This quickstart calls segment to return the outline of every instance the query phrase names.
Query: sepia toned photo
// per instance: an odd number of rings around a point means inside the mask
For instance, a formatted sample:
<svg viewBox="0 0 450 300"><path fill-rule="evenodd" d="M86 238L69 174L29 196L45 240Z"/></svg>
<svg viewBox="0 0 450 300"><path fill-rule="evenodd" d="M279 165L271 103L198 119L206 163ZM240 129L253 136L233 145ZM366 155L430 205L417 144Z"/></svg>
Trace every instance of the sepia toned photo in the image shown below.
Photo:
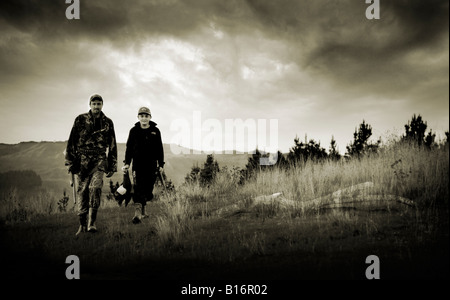
<svg viewBox="0 0 450 300"><path fill-rule="evenodd" d="M275 295L311 280L449 280L449 2L445 0L107 0L1 0L0 5L0 244L2 280L58 280L67 283L91 280L143 280L156 289L165 287L175 296Z"/></svg>

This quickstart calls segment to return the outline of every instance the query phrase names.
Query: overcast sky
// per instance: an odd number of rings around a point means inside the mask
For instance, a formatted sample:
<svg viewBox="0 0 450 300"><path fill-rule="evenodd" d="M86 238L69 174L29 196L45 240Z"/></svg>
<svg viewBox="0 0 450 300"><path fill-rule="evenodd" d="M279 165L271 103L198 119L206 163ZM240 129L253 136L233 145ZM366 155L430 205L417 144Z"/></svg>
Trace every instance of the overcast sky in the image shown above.
<svg viewBox="0 0 450 300"><path fill-rule="evenodd" d="M114 121L117 141L126 142L129 130L137 120L139 106L149 106L165 143L177 142L185 135L185 146L197 148L194 137L199 115L204 126L200 139L202 145L208 145L214 135L221 137L223 147L241 148L238 142L226 142L225 129L226 120L266 121L266 127L258 126L257 131L266 133L266 146L258 139L259 148L276 146L285 153L293 146L295 137L313 139L328 150L332 135L337 140L341 154L352 140L355 129L364 120L373 127L373 136L385 140L404 133L404 125L416 114L420 114L439 138L443 139L449 123L449 0L381 0L380 19L368 20L365 13L369 5L363 0L213 0L80 0L80 20L67 20L65 0L1 0L0 8L0 143L17 143L23 141L66 141L76 115L89 111L89 96L96 92L104 97L103 112ZM270 120L277 120L276 136L270 132Z"/></svg>

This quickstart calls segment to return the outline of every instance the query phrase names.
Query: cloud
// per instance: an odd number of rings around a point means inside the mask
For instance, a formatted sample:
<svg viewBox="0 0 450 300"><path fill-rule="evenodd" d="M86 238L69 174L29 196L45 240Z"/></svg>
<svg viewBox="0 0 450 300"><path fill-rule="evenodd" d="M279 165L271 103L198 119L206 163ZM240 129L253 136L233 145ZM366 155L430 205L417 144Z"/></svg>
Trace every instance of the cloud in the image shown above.
<svg viewBox="0 0 450 300"><path fill-rule="evenodd" d="M0 79L2 115L6 112L13 114L36 99L43 103L35 108L44 117L53 109L59 111L58 104L64 103L68 111L86 111L88 95L97 91L107 99L104 108L118 123L117 128L127 127L135 121L136 108L140 105L151 105L155 110L155 119L168 120L191 114L192 110L201 110L204 118L276 118L280 120L280 130L291 142L295 135L326 136L325 145L334 133L338 142L348 142L355 127L366 117L390 127L399 117L400 128L413 113L421 113L448 121L448 1L432 0L427 2L415 0L381 1L381 20L365 19L366 1L342 0L189 0L81 1L81 20L67 20L64 13L68 5L61 1L2 0L0 4ZM67 111L51 118L51 126L55 127L58 122L71 125ZM349 136L348 141L343 134L338 138L335 131L345 131ZM334 128L326 130L331 119ZM371 124L375 130L378 124Z"/></svg>

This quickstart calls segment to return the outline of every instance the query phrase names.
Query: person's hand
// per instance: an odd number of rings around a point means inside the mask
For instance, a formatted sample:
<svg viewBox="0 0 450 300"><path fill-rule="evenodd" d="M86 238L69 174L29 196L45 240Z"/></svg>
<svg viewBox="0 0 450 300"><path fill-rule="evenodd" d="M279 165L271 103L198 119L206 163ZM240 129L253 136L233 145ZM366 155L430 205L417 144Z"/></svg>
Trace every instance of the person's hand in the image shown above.
<svg viewBox="0 0 450 300"><path fill-rule="evenodd" d="M114 173L115 172L111 171L107 173L106 176L108 178L112 177Z"/></svg>
<svg viewBox="0 0 450 300"><path fill-rule="evenodd" d="M122 168L123 173L126 174L127 173L129 169L129 165L127 164L126 166L125 164Z"/></svg>
<svg viewBox="0 0 450 300"><path fill-rule="evenodd" d="M72 164L68 164L70 165L66 165L66 166L68 173L75 174L76 174L76 171L74 169L74 165Z"/></svg>

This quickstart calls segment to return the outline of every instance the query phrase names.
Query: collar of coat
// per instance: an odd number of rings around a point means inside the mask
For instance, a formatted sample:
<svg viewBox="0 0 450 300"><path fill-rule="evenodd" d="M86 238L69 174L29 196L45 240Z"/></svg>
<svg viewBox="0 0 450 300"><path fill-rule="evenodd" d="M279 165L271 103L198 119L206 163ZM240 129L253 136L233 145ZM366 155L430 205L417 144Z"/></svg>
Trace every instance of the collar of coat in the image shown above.
<svg viewBox="0 0 450 300"><path fill-rule="evenodd" d="M149 128L153 128L156 127L157 123L153 122L154 121L149 121L149 126L150 124ZM140 127L140 122L136 122L138 123L135 123L135 127L141 128Z"/></svg>
<svg viewBox="0 0 450 300"><path fill-rule="evenodd" d="M89 110L88 114L89 118L93 120L94 118L95 120L95 117L92 112L92 110ZM101 111L100 110L99 117L101 119L106 119L106 115Z"/></svg>

